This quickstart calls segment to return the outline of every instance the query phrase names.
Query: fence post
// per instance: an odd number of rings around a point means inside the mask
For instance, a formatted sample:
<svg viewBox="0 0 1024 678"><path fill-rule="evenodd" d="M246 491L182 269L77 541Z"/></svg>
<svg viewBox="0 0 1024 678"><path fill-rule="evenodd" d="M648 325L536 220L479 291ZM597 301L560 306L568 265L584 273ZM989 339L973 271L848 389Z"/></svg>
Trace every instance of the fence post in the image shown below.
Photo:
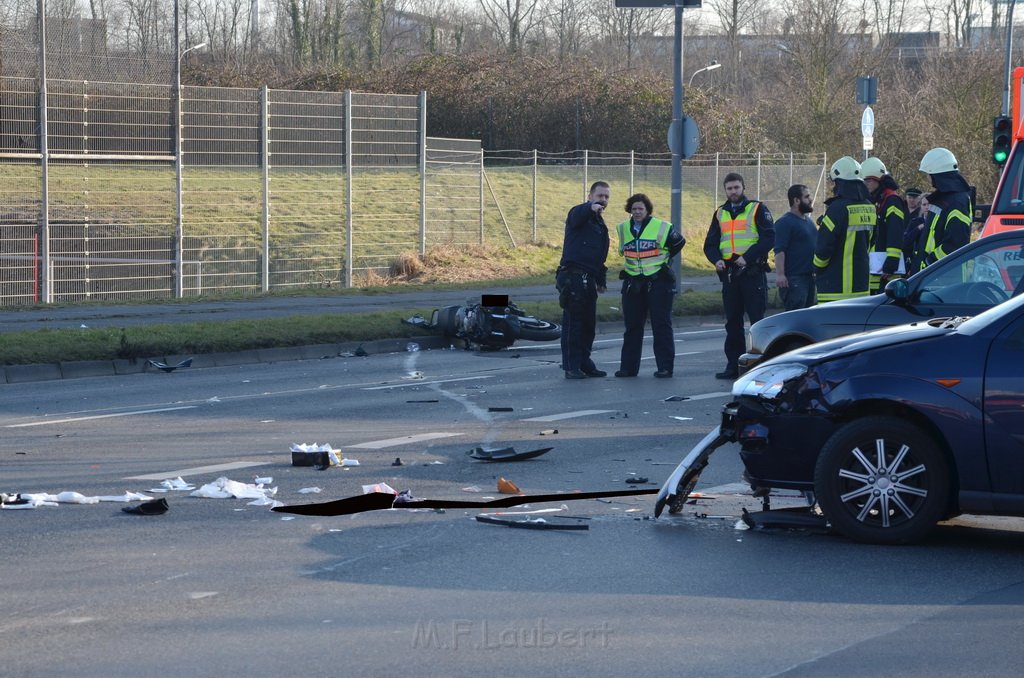
<svg viewBox="0 0 1024 678"><path fill-rule="evenodd" d="M791 187L794 183L794 156L793 152L790 152L789 157L789 184Z"/></svg>
<svg viewBox="0 0 1024 678"><path fill-rule="evenodd" d="M260 89L260 107L261 111L260 138L262 174L262 243L261 288L264 293L268 292L270 287L269 274L270 207L269 132L269 89L267 85L262 85Z"/></svg>
<svg viewBox="0 0 1024 678"><path fill-rule="evenodd" d="M588 149L583 149L583 200L587 200L589 194L588 185L589 180L588 175L589 152Z"/></svg>
<svg viewBox="0 0 1024 678"><path fill-rule="evenodd" d="M537 206L537 193L538 171L538 151L534 148L533 153L532 180L532 243L537 244L537 225L538 221Z"/></svg>
<svg viewBox="0 0 1024 678"><path fill-rule="evenodd" d="M636 164L636 151L630 151L630 195L633 196L633 169Z"/></svg>
<svg viewBox="0 0 1024 678"><path fill-rule="evenodd" d="M353 158L352 145L352 91L347 89L344 93L344 115L345 181L346 246L345 257L345 280L344 284L346 288L351 288L353 283L352 277L353 259L353 219L352 196L353 172L352 162Z"/></svg>
<svg viewBox="0 0 1024 678"><path fill-rule="evenodd" d="M484 236L484 150L482 147L480 151L479 170L479 244L483 245L485 241Z"/></svg>
<svg viewBox="0 0 1024 678"><path fill-rule="evenodd" d="M37 264L42 278L42 303L52 303L53 288L50 245L48 179L49 151L48 146L47 78L46 73L46 42L44 0L39 0L37 16L39 21L38 28L40 38L39 65L39 136L41 179L41 201L39 221L40 260Z"/></svg>
<svg viewBox="0 0 1024 678"><path fill-rule="evenodd" d="M756 175L757 179L756 186L756 199L760 201L761 179L761 152L757 152L757 168Z"/></svg>
<svg viewBox="0 0 1024 678"><path fill-rule="evenodd" d="M419 92L418 112L419 114L418 143L420 184L419 188L420 196L420 203L419 226L420 252L421 256L425 254L426 246L426 170L427 166L426 157L426 101L427 93L424 89Z"/></svg>
<svg viewBox="0 0 1024 678"><path fill-rule="evenodd" d="M715 200L715 204L716 208L719 204L719 192L718 194L720 184L719 180L720 162L720 153L716 151L715 156L715 181L714 186Z"/></svg>

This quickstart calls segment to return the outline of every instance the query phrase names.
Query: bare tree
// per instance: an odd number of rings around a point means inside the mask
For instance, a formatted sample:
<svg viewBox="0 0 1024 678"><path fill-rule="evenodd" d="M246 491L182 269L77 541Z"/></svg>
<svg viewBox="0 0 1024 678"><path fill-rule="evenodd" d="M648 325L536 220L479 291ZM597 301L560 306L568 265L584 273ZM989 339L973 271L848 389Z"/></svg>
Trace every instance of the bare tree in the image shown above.
<svg viewBox="0 0 1024 678"><path fill-rule="evenodd" d="M559 61L564 61L569 58L579 55L588 33L588 18L593 16L590 0L549 0L544 17L545 30L553 36L554 50Z"/></svg>
<svg viewBox="0 0 1024 678"><path fill-rule="evenodd" d="M971 36L975 22L979 17L980 2L976 0L950 0L945 11L947 28L950 38L950 43L957 47L969 47L971 43Z"/></svg>
<svg viewBox="0 0 1024 678"><path fill-rule="evenodd" d="M509 53L519 53L523 51L528 39L542 20L542 13L538 11L539 0L479 0L481 10L489 27L493 29L499 42Z"/></svg>
<svg viewBox="0 0 1024 678"><path fill-rule="evenodd" d="M644 40L651 40L656 34L664 32L673 20L673 13L662 9L616 8L613 0L604 0L604 16L601 22L604 40L611 49L618 53L613 55L621 63L624 58L626 69L632 69L640 47Z"/></svg>

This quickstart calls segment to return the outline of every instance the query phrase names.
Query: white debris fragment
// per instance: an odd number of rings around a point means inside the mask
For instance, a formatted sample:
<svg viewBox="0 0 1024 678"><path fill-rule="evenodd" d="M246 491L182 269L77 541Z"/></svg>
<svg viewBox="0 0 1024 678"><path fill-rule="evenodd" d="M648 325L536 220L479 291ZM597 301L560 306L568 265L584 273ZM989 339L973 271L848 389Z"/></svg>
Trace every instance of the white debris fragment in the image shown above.
<svg viewBox="0 0 1024 678"><path fill-rule="evenodd" d="M228 498L251 499L262 499L275 496L277 488L256 487L256 485L237 482L224 477L220 477L211 483L206 484L191 493L190 496L205 498Z"/></svg>
<svg viewBox="0 0 1024 678"><path fill-rule="evenodd" d="M299 489L297 492L303 494L307 494L318 493L322 492L322 488L313 486L315 487L307 487Z"/></svg>
<svg viewBox="0 0 1024 678"><path fill-rule="evenodd" d="M273 477L255 477L253 482L257 485L268 485L273 483Z"/></svg>

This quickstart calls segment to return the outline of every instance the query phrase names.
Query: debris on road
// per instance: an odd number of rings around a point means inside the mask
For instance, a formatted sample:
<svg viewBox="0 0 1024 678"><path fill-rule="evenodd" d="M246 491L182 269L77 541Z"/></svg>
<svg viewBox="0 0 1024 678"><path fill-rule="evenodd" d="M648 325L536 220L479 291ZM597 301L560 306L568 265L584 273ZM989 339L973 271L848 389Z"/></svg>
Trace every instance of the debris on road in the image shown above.
<svg viewBox="0 0 1024 678"><path fill-rule="evenodd" d="M386 483L377 483L370 485L363 485L362 490L364 495L378 493L396 495L399 493Z"/></svg>
<svg viewBox="0 0 1024 678"><path fill-rule="evenodd" d="M193 361L193 358L188 358L172 366L170 366L162 362L150 359L147 363L164 372L168 373L180 368L185 368L190 367Z"/></svg>
<svg viewBox="0 0 1024 678"><path fill-rule="evenodd" d="M391 466L397 467L399 466L403 466L403 462L401 461L400 457L396 457L394 461L395 462L392 462Z"/></svg>
<svg viewBox="0 0 1024 678"><path fill-rule="evenodd" d="M161 515L165 513L170 509L166 498L159 498L151 501L144 502L132 507L124 507L121 509L124 513L139 515Z"/></svg>
<svg viewBox="0 0 1024 678"><path fill-rule="evenodd" d="M195 486L188 483L180 477L173 479L166 479L160 482L160 488L152 488L148 491L158 493L164 493L170 491L190 491L195 489Z"/></svg>
<svg viewBox="0 0 1024 678"><path fill-rule="evenodd" d="M571 530L582 531L589 530L589 525L584 522L585 518L554 517L550 518L529 518L519 519L499 517L481 513L474 518L479 522L506 526L512 528L543 530Z"/></svg>
<svg viewBox="0 0 1024 678"><path fill-rule="evenodd" d="M205 484L198 489L190 493L190 496L202 498L213 498L222 499L226 498L253 499L250 505L273 505L278 506L282 504L273 499L277 492L277 488L271 488L233 481L225 477L220 477L211 483Z"/></svg>
<svg viewBox="0 0 1024 678"><path fill-rule="evenodd" d="M542 436L550 435L554 435L558 434L558 430L556 429L550 429L539 432L541 433L538 434Z"/></svg>
<svg viewBox="0 0 1024 678"><path fill-rule="evenodd" d="M488 407L488 412L513 412L515 408L509 407Z"/></svg>
<svg viewBox="0 0 1024 678"><path fill-rule="evenodd" d="M503 494L521 494L521 490L513 482L509 481L502 477L499 477L497 483L497 492Z"/></svg>
<svg viewBox="0 0 1024 678"><path fill-rule="evenodd" d="M534 458L540 456L553 449L552 447L542 448L521 453L517 453L513 447L490 450L486 450L480 447L477 447L472 450L466 452L467 455L474 459L491 462L502 461L520 461Z"/></svg>
<svg viewBox="0 0 1024 678"><path fill-rule="evenodd" d="M628 490L613 490L589 492L576 492L565 494L521 495L483 501L453 500L432 500L426 499L405 503L399 508L443 508L447 509L468 508L505 508L533 503L556 502L563 503L567 501L657 494L658 490L653 488L632 488ZM323 517L345 515L385 509L395 508L395 495L385 492L375 492L326 502L312 504L276 507L271 510L275 512Z"/></svg>
<svg viewBox="0 0 1024 678"><path fill-rule="evenodd" d="M677 402L689 400L688 396L675 395L664 398L664 402Z"/></svg>
<svg viewBox="0 0 1024 678"><path fill-rule="evenodd" d="M625 478L625 482L629 484L639 484L646 483L650 480L646 477L638 476L633 477Z"/></svg>

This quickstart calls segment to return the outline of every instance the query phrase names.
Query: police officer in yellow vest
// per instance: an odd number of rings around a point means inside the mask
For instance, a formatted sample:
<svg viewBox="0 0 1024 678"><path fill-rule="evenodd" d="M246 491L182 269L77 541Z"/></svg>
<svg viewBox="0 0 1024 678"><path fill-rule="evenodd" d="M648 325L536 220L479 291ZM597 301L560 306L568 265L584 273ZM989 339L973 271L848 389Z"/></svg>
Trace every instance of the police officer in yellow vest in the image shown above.
<svg viewBox="0 0 1024 678"><path fill-rule="evenodd" d="M834 183L834 196L826 200L827 209L820 221L813 262L819 303L869 295L869 241L876 224L876 209L862 175L861 164L851 157L845 155L832 165L829 177Z"/></svg>
<svg viewBox="0 0 1024 678"><path fill-rule="evenodd" d="M738 359L746 349L746 341L743 318L745 313L751 324L763 318L767 301L767 258L774 245L774 222L768 207L759 201L749 200L744 194L745 187L742 175L730 173L724 177L723 184L727 200L714 214L704 245L705 256L713 264L723 285L722 290L723 303L726 319L726 337L724 346L727 362L725 370L714 375L720 379L736 379L738 375Z"/></svg>
<svg viewBox="0 0 1024 678"><path fill-rule="evenodd" d="M671 378L674 370L674 341L671 317L675 279L668 262L685 246L685 238L668 222L653 217L653 204L646 194L639 193L629 197L624 207L632 218L618 225L619 251L624 257L624 269L619 277L623 280L622 297L622 309L625 327L619 370L615 372L615 377L635 377L639 372L642 350L644 329L649 314L652 329L657 378Z"/></svg>

